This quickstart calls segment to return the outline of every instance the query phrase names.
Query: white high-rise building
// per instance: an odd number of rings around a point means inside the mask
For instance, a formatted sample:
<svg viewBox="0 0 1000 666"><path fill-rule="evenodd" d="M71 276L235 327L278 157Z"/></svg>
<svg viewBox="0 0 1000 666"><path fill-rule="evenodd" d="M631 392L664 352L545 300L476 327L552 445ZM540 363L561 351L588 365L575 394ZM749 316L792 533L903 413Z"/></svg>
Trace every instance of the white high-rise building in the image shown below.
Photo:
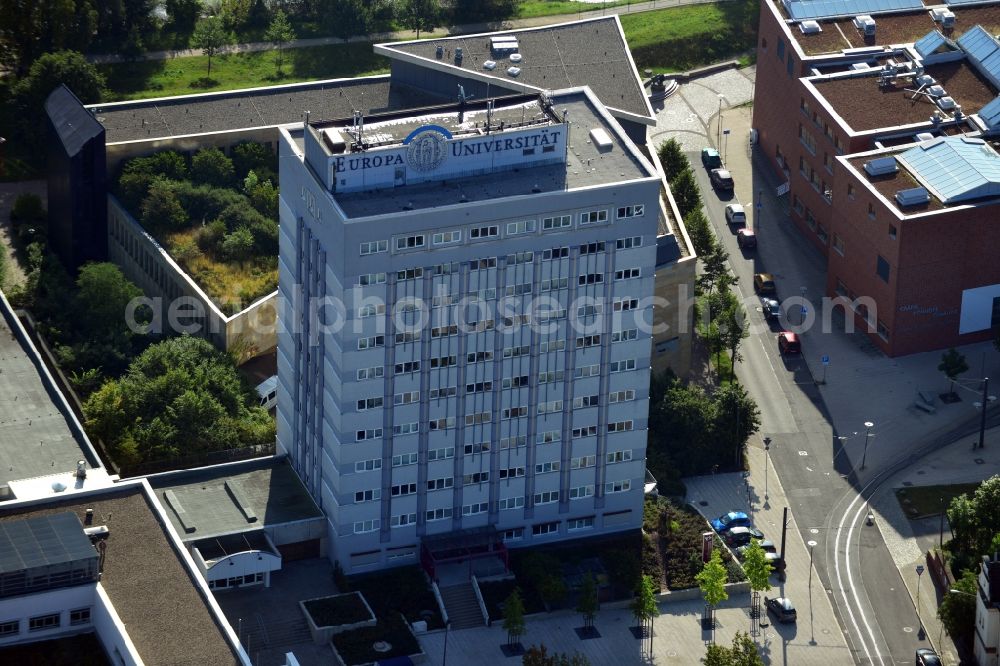
<svg viewBox="0 0 1000 666"><path fill-rule="evenodd" d="M424 538L446 533L494 534L509 545L530 544L638 528L642 520L653 288L661 184L653 167L587 87L545 93L467 102L431 109L285 127L280 134L280 295L283 301L278 347L278 442L328 518L330 554L349 573L417 560Z"/></svg>

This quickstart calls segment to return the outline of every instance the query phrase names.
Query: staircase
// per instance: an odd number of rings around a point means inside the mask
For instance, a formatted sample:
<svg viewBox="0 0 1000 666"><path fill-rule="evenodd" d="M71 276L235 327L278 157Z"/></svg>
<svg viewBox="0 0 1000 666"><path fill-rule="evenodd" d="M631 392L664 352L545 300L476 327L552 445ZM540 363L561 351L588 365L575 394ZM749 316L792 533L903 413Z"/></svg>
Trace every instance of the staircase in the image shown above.
<svg viewBox="0 0 1000 666"><path fill-rule="evenodd" d="M441 596L450 621L452 629L462 629L481 626L485 624L481 610L471 582L440 588Z"/></svg>

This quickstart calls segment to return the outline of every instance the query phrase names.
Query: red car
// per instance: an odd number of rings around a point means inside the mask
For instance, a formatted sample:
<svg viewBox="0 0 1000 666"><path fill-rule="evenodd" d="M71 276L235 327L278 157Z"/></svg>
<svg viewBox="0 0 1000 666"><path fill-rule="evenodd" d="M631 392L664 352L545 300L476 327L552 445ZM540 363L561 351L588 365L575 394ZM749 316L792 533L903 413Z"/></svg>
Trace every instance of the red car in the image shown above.
<svg viewBox="0 0 1000 666"><path fill-rule="evenodd" d="M791 354L797 354L801 353L801 348L799 339L796 333L784 331L777 335L779 351L782 355Z"/></svg>

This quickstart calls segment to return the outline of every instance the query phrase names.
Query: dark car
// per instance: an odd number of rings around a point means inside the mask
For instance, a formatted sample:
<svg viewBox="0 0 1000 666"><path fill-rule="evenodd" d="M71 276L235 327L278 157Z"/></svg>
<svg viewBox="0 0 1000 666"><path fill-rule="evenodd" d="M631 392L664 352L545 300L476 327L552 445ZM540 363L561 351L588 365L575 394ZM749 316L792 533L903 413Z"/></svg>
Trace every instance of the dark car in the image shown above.
<svg viewBox="0 0 1000 666"><path fill-rule="evenodd" d="M941 659L933 649L925 648L920 648L916 650L915 657L916 666L941 666Z"/></svg>
<svg viewBox="0 0 1000 666"><path fill-rule="evenodd" d="M769 273L756 273L753 280L754 288L756 293L762 296L776 296L776 285L773 276Z"/></svg>
<svg viewBox="0 0 1000 666"><path fill-rule="evenodd" d="M791 332L783 331L777 337L779 352L783 355L801 354L801 346L797 334Z"/></svg>
<svg viewBox="0 0 1000 666"><path fill-rule="evenodd" d="M770 320L777 320L780 316L781 310L779 302L776 300L765 296L761 298L761 306L765 319Z"/></svg>
<svg viewBox="0 0 1000 666"><path fill-rule="evenodd" d="M772 541L765 539L758 541L765 553L776 553L776 546ZM737 547L735 552L740 559L744 558L749 547L749 544Z"/></svg>
<svg viewBox="0 0 1000 666"><path fill-rule="evenodd" d="M737 526L731 528L723 535L726 543L731 547L738 547L748 545L752 539L763 540L764 536L761 531L753 527L748 526L744 527Z"/></svg>
<svg viewBox="0 0 1000 666"><path fill-rule="evenodd" d="M709 174L711 183L714 188L725 191L732 191L734 188L734 182L730 173L727 169L712 169Z"/></svg>
<svg viewBox="0 0 1000 666"><path fill-rule="evenodd" d="M711 525L715 531L721 534L734 527L747 527L752 525L751 521L747 514L742 512L730 512L711 521Z"/></svg>
<svg viewBox="0 0 1000 666"><path fill-rule="evenodd" d="M795 622L797 618L796 610L790 599L785 597L771 598L765 597L764 601L767 612L775 616L777 621L783 623L788 623Z"/></svg>
<svg viewBox="0 0 1000 666"><path fill-rule="evenodd" d="M741 228L737 233L737 244L742 249L755 249L757 246L757 238L753 230L749 228Z"/></svg>
<svg viewBox="0 0 1000 666"><path fill-rule="evenodd" d="M717 150L707 147L701 150L701 160L704 167L709 170L723 167L721 158Z"/></svg>

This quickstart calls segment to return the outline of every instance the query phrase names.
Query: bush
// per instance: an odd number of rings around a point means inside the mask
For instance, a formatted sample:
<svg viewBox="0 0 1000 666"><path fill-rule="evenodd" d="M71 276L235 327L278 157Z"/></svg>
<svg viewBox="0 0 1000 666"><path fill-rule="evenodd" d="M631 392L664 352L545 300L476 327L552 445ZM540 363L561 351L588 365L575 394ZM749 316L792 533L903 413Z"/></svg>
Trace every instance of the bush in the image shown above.
<svg viewBox="0 0 1000 666"><path fill-rule="evenodd" d="M15 200L10 213L11 220L17 222L30 222L42 220L47 216L41 198L37 195L30 193L21 193Z"/></svg>
<svg viewBox="0 0 1000 666"><path fill-rule="evenodd" d="M191 172L192 179L197 183L211 185L217 187L230 187L235 181L235 172L233 161L224 155L220 149L212 148L199 150L192 159Z"/></svg>
<svg viewBox="0 0 1000 666"><path fill-rule="evenodd" d="M221 253L224 258L233 261L241 262L247 260L250 256L253 250L254 240L253 236L248 228L244 227L240 227L233 232L224 236L221 245Z"/></svg>
<svg viewBox="0 0 1000 666"><path fill-rule="evenodd" d="M141 207L141 219L143 226L152 231L174 231L182 228L188 224L189 219L187 214L177 197L169 181L163 180L157 180L149 187L149 192L143 201Z"/></svg>
<svg viewBox="0 0 1000 666"><path fill-rule="evenodd" d="M225 209L231 206L247 207L247 199L239 193L227 188L221 188L208 185L195 185L189 181L175 182L175 191L181 203L194 223L206 223L219 217Z"/></svg>
<svg viewBox="0 0 1000 666"><path fill-rule="evenodd" d="M260 183L270 179L276 181L273 176L278 171L277 155L266 145L254 142L243 142L233 147L232 152L232 161L236 176L242 181L250 171L254 171Z"/></svg>
<svg viewBox="0 0 1000 666"><path fill-rule="evenodd" d="M305 601L303 605L318 627L343 625L366 621L371 619L371 615L360 594L356 593L348 593L324 598Z"/></svg>

